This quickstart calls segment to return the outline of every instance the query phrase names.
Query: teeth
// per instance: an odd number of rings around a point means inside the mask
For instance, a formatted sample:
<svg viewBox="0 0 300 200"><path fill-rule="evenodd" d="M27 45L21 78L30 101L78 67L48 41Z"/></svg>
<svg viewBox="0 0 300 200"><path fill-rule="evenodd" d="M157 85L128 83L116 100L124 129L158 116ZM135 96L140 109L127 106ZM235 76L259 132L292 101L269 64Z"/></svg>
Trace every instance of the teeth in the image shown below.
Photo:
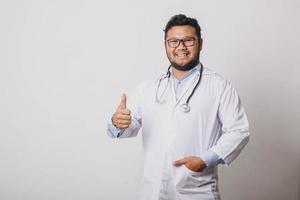
<svg viewBox="0 0 300 200"><path fill-rule="evenodd" d="M181 56L179 57L187 56L189 54L187 53L176 53L176 56Z"/></svg>
<svg viewBox="0 0 300 200"><path fill-rule="evenodd" d="M175 56L187 56L189 54L186 52L180 52L175 54L177 55Z"/></svg>

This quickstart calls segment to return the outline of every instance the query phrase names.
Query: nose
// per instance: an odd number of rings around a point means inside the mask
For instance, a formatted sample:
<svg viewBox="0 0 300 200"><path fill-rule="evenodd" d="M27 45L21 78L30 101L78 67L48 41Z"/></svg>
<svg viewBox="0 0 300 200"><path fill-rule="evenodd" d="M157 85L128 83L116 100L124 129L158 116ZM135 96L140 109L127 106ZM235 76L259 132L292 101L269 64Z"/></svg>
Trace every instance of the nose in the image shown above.
<svg viewBox="0 0 300 200"><path fill-rule="evenodd" d="M178 47L176 48L179 49L187 49L187 47L185 46L183 41L181 40Z"/></svg>

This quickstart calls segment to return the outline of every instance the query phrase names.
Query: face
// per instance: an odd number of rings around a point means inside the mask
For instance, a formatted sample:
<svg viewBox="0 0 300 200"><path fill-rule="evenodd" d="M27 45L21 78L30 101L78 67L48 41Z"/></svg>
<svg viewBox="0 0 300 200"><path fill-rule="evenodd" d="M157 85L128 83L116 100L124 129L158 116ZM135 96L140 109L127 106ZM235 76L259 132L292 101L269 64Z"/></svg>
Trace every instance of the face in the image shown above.
<svg viewBox="0 0 300 200"><path fill-rule="evenodd" d="M167 56L173 67L177 68L176 69L185 71L190 69L197 65L199 61L199 54L202 48L202 40L201 38L197 38L196 33L194 27L188 25L184 25L182 26L174 26L170 29L168 31L166 37L165 47L167 55ZM178 46L178 39L181 40Z"/></svg>

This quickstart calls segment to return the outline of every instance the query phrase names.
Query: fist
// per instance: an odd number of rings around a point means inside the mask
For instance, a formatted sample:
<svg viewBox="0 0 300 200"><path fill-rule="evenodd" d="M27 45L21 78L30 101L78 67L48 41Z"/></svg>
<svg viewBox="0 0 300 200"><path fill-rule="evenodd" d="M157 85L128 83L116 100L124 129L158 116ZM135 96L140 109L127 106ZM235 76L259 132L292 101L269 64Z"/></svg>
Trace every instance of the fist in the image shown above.
<svg viewBox="0 0 300 200"><path fill-rule="evenodd" d="M189 169L192 171L197 172L201 172L205 167L206 169L206 165L202 159L198 157L194 156L189 156L187 157L186 157L182 159L174 161L173 164L178 167L179 166L183 165L183 164Z"/></svg>
<svg viewBox="0 0 300 200"><path fill-rule="evenodd" d="M115 126L122 129L127 128L128 128L131 123L131 112L126 107L126 102L127 98L125 94L123 94L121 100L121 101L115 113L113 114L112 121Z"/></svg>

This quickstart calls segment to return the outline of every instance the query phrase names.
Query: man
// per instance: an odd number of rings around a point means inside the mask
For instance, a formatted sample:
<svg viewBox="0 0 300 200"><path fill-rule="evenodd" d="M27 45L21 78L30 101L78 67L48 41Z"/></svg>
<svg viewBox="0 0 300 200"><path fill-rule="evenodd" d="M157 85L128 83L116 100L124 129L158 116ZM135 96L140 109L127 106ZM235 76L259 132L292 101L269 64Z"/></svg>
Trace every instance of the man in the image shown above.
<svg viewBox="0 0 300 200"><path fill-rule="evenodd" d="M217 164L224 164L228 166L238 155L249 139L249 131L247 118L237 93L229 82L215 72L205 67L200 63L199 58L202 47L201 29L196 19L190 18L183 15L175 15L170 19L165 28L165 47L167 56L171 64L166 74L154 80L143 83L128 100L124 93L121 102L108 125L108 135L114 138L124 138L136 136L141 128L145 160L141 195L140 200L219 200Z"/></svg>

